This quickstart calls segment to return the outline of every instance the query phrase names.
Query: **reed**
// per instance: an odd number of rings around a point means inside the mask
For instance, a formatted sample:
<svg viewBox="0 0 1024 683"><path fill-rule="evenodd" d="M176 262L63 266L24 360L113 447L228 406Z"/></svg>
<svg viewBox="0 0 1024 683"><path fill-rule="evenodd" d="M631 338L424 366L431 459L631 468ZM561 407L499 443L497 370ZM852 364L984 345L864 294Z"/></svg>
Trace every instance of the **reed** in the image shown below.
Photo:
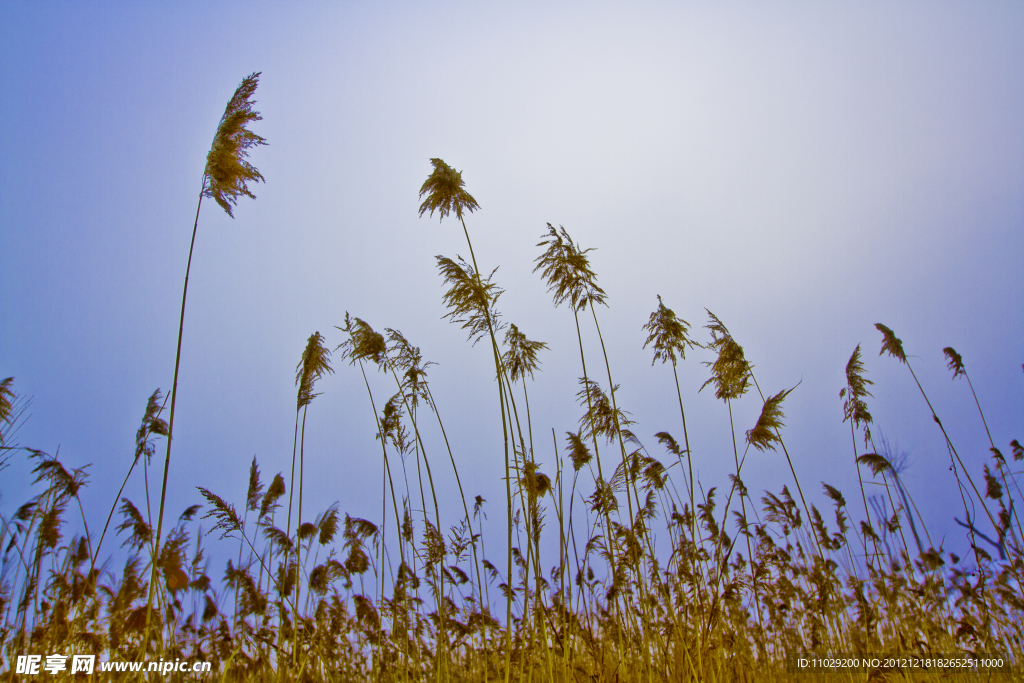
<svg viewBox="0 0 1024 683"><path fill-rule="evenodd" d="M175 362L171 393L171 403L166 440L166 448L156 533L154 538L153 557L158 556L161 542L176 408L177 390L189 276L194 249L202 200L206 197L214 199L229 216L233 217L233 208L241 196L256 198L249 188L249 183L263 182L263 176L247 160L250 148L266 144L265 139L249 130L248 124L263 119L253 108L255 103L251 99L258 85L260 73L256 72L243 79L228 103L219 124L207 159L198 200L182 292ZM150 579L150 589L146 609L146 634L140 656L144 656L148 642L154 593L157 580L157 563L153 561Z"/></svg>
<svg viewBox="0 0 1024 683"><path fill-rule="evenodd" d="M486 280L482 278L463 213L471 213L479 208L477 201L465 189L461 174L439 158L431 158L433 170L419 190L420 199L425 197L419 209L420 216L429 211L431 218L436 209L440 221L454 211L463 228L472 261L472 268L441 256L437 257L438 267L450 288L444 298L453 321L461 322L464 328L469 330L471 339L478 340L486 333L489 337L498 381L499 399L502 421L507 505L507 549L508 553L507 574L511 582L512 566L512 549L513 511L509 449L509 428L506 418L505 393L501 360L496 333L496 313L493 308L502 291L492 282L493 272ZM511 619L512 593L507 590L505 682L508 683L511 667Z"/></svg>

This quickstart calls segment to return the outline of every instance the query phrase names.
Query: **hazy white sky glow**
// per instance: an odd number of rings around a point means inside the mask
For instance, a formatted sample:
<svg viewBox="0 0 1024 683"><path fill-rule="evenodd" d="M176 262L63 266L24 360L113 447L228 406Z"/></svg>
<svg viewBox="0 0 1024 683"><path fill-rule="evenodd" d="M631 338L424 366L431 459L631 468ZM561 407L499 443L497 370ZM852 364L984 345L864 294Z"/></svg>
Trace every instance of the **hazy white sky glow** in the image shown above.
<svg viewBox="0 0 1024 683"><path fill-rule="evenodd" d="M879 351L878 321L896 330L960 452L979 478L989 445L965 383L950 381L941 350L949 344L962 353L1000 449L1024 435L1024 278L1024 5L1016 2L718 3L48 3L2 2L0 16L0 374L34 402L19 442L92 467L86 509L108 507L133 455L134 435L150 392L171 387L181 282L206 153L226 101L244 76L262 70L254 130L270 141L250 158L267 179L229 218L211 201L203 205L190 285L171 476L171 515L198 500L197 484L241 503L253 455L268 477L290 466L296 366L308 335L318 330L337 346L346 310L382 329L397 327L436 365L429 374L469 495L484 494L492 519L503 519L501 435L489 352L445 320L434 255L469 255L458 223L418 217L418 190L437 156L459 169L482 209L466 219L482 270L497 267L503 317L550 346L530 394L538 462L554 473L550 436L577 427L578 354L571 312L555 308L532 267L546 222L562 225L586 248L610 300L600 315L621 403L637 422L634 430L653 456L669 460L652 434L681 431L670 371L651 364L642 329L659 295L707 341L705 306L723 319L747 353L767 394L802 383L787 400L785 439L807 490L824 480L852 493L857 479L838 392L853 348L863 343L877 429L910 453L907 482L948 549L967 545L953 518L959 504L944 443L907 371ZM309 510L320 511L336 500L351 515L379 520L381 466L374 425L358 370L336 363L308 414ZM680 369L696 463L703 486L727 486L733 460L726 408L708 391L698 394L711 353L697 349ZM743 478L754 492L790 482L782 454L751 453ZM18 461L0 476L3 513L24 502L29 475ZM754 425L761 403L750 395L735 406L738 435ZM392 392L378 376L378 406ZM588 327L588 354L600 351ZM442 456L438 433L426 438ZM140 480L126 495L142 498Z"/></svg>

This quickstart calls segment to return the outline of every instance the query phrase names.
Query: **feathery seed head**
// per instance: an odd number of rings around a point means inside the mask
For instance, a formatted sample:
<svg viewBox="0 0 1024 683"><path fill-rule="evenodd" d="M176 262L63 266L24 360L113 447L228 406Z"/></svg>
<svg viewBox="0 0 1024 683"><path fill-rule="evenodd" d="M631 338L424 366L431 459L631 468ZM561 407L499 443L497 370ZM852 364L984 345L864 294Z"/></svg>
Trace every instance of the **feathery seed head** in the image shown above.
<svg viewBox="0 0 1024 683"><path fill-rule="evenodd" d="M782 422L784 415L782 408L782 402L796 387L779 392L765 401L761 414L754 428L746 432L747 443L762 452L768 449L775 450L774 444L781 441L778 435L778 430L784 426Z"/></svg>
<svg viewBox="0 0 1024 683"><path fill-rule="evenodd" d="M85 470L81 468L76 469L69 473L61 462L56 457L35 449L30 449L30 458L37 459L41 462L31 470L37 476L34 483L48 482L47 493L57 498L70 498L76 496L86 480Z"/></svg>
<svg viewBox="0 0 1024 683"><path fill-rule="evenodd" d="M942 350L948 361L948 367L953 373L953 379L955 379L961 375L966 375L966 372L961 355L956 352L952 347L947 347Z"/></svg>
<svg viewBox="0 0 1024 683"><path fill-rule="evenodd" d="M659 441L663 445L672 453L680 457L686 450L681 449L674 437L667 432L660 432L655 434L655 436Z"/></svg>
<svg viewBox="0 0 1024 683"><path fill-rule="evenodd" d="M286 488L282 474L278 472L275 476L262 497L259 509L259 520L265 518L268 514L272 512L279 506L277 502L286 492Z"/></svg>
<svg viewBox="0 0 1024 683"><path fill-rule="evenodd" d="M402 422L404 411L403 393L399 391L389 399L385 405L380 418L378 438L384 440L390 440L396 450L403 455L408 452L411 446L407 430Z"/></svg>
<svg viewBox="0 0 1024 683"><path fill-rule="evenodd" d="M537 357L539 351L547 348L546 343L528 340L524 334L520 332L516 325L511 324L506 333L505 340L508 349L502 357L503 363L509 373L512 382L524 379L527 374L532 378L539 364Z"/></svg>
<svg viewBox="0 0 1024 683"><path fill-rule="evenodd" d="M311 538L315 535L317 530L315 525L310 522L303 522L298 527L296 531L297 538L300 542Z"/></svg>
<svg viewBox="0 0 1024 683"><path fill-rule="evenodd" d="M866 387L874 383L864 377L865 370L860 351L860 345L858 344L850 358L846 367L846 374L848 387L852 398L862 398L871 395Z"/></svg>
<svg viewBox="0 0 1024 683"><path fill-rule="evenodd" d="M993 500L1000 500L1003 496L1003 486L999 481L992 473L987 463L984 467L984 476L986 483L986 492L985 496Z"/></svg>
<svg viewBox="0 0 1024 683"><path fill-rule="evenodd" d="M595 482L595 489L592 495L586 499L590 504L591 510L598 515L603 515L618 510L618 501L615 495L615 491L610 483L606 482L598 477Z"/></svg>
<svg viewBox="0 0 1024 683"><path fill-rule="evenodd" d="M436 256L438 268L449 288L443 296L443 302L450 311L443 317L450 318L454 322L461 323L463 328L469 330L469 337L474 344L491 331L497 331L499 315L494 306L503 292L493 281L493 276L496 269L486 278L480 277L471 266L460 259L458 263L447 257Z"/></svg>
<svg viewBox="0 0 1024 683"><path fill-rule="evenodd" d="M162 402L163 396L158 388L149 398L144 415L136 436L136 449L135 458L145 455L148 463L155 451L155 447L149 438L152 434L167 435L168 431L168 425L159 415L163 407Z"/></svg>
<svg viewBox="0 0 1024 683"><path fill-rule="evenodd" d="M652 366L657 361L676 363L676 355L685 360L685 351L687 347L693 348L697 343L688 338L689 323L677 317L673 311L665 306L660 295L658 295L659 308L651 314L648 322L643 329L649 332L644 348L653 343L655 351Z"/></svg>
<svg viewBox="0 0 1024 683"><path fill-rule="evenodd" d="M249 182L263 182L264 178L255 167L246 160L252 147L267 144L264 138L250 131L245 127L251 122L263 119L253 108L255 103L251 99L257 87L260 73L256 72L245 78L236 90L228 104L220 122L207 158L203 196L214 199L233 218L233 207L241 196L255 197L248 187Z"/></svg>
<svg viewBox="0 0 1024 683"><path fill-rule="evenodd" d="M314 525L318 532L318 542L322 545L326 545L332 542L339 528L339 521L337 503L335 503L324 513L317 519Z"/></svg>
<svg viewBox="0 0 1024 683"><path fill-rule="evenodd" d="M122 523L115 528L116 532L129 531L128 537L121 547L127 546L132 550L140 550L150 543L153 533L151 527L146 523L145 518L128 498L122 498L121 512L123 519Z"/></svg>
<svg viewBox="0 0 1024 683"><path fill-rule="evenodd" d="M549 476L537 471L537 465L533 462L526 462L523 469L523 475L520 482L521 486L525 489L530 499L541 498L549 492L551 488L551 482Z"/></svg>
<svg viewBox="0 0 1024 683"><path fill-rule="evenodd" d="M710 384L715 384L716 398L723 400L732 400L740 397L747 392L752 367L745 358L743 349L733 338L719 318L706 309L711 322L705 327L712 332L712 340L708 347L718 352L717 360L704 363L711 368L712 376L702 385L701 390Z"/></svg>
<svg viewBox="0 0 1024 683"><path fill-rule="evenodd" d="M427 368L436 364L430 361L424 362L419 348L412 345L398 330L386 328L388 343L387 358L392 368L401 371L402 375L401 386L403 392L414 410L421 401L432 407L427 381Z"/></svg>
<svg viewBox="0 0 1024 683"><path fill-rule="evenodd" d="M826 493L826 494L837 506L842 507L846 506L846 502L841 492L836 488L823 482L822 483Z"/></svg>
<svg viewBox="0 0 1024 683"><path fill-rule="evenodd" d="M419 215L421 216L428 211L431 217L436 209L439 213L439 218L443 220L453 209L458 219L463 220L463 211L472 212L479 208L478 203L464 188L461 172L455 170L439 158L431 158L431 163L434 169L420 188L419 197L427 196L420 206Z"/></svg>
<svg viewBox="0 0 1024 683"><path fill-rule="evenodd" d="M855 428L864 427L865 443L870 439L870 425L872 421L872 416L868 410L865 397L872 396L866 387L874 383L864 376L865 370L860 351L860 345L858 345L850 358L846 367L847 386L840 393L840 398L845 398L844 405L844 422L852 419Z"/></svg>
<svg viewBox="0 0 1024 683"><path fill-rule="evenodd" d="M250 467L249 485L247 490L246 507L246 511L257 511L260 506L260 502L263 496L263 492L264 488L260 480L260 474L255 455Z"/></svg>
<svg viewBox="0 0 1024 683"><path fill-rule="evenodd" d="M194 504L184 510L182 514L179 517L179 521L184 522L190 522L198 511L202 509L202 505L198 504Z"/></svg>
<svg viewBox="0 0 1024 683"><path fill-rule="evenodd" d="M10 423L14 402L16 397L11 387L14 377L9 377L0 382L0 423ZM0 446L4 444L3 437L4 431L0 430Z"/></svg>
<svg viewBox="0 0 1024 683"><path fill-rule="evenodd" d="M643 468L644 486L649 490L648 503L647 507L649 516L653 518L654 514L654 509L650 489L663 490L668 477L667 471L663 464L653 458L644 458L641 462Z"/></svg>
<svg viewBox="0 0 1024 683"><path fill-rule="evenodd" d="M575 471L577 472L590 462L592 455L583 440L581 431L575 433L566 431L569 456Z"/></svg>
<svg viewBox="0 0 1024 683"><path fill-rule="evenodd" d="M243 523L241 518L234 507L212 492L202 487L196 487L210 505L210 509L202 518L213 518L216 523L211 530L211 532L220 530L222 539L234 533L242 531Z"/></svg>
<svg viewBox="0 0 1024 683"><path fill-rule="evenodd" d="M330 352L324 345L324 338L318 331L309 337L300 362L297 367L296 384L299 388L297 399L297 409L307 406L318 394L313 393L313 388L316 381L326 374L332 374L333 370L329 363Z"/></svg>
<svg viewBox="0 0 1024 683"><path fill-rule="evenodd" d="M868 453L858 457L857 462L868 466L874 475L882 473L891 473L895 474L895 470L889 460L880 454L874 453Z"/></svg>
<svg viewBox="0 0 1024 683"><path fill-rule="evenodd" d="M611 399L603 390L597 382L593 380L581 378L578 383L583 387L577 394L577 399L581 406L587 409L586 413L580 418L579 423L586 438L594 438L602 436L611 442L619 431L627 439L633 435L625 428L635 423L628 418L629 413L621 408L613 408ZM612 387L612 394L619 389L618 385Z"/></svg>
<svg viewBox="0 0 1024 683"><path fill-rule="evenodd" d="M907 358L903 348L902 342L891 329L878 322L875 326L883 335L883 341L879 356L887 352L893 357L905 364L907 363Z"/></svg>
<svg viewBox="0 0 1024 683"><path fill-rule="evenodd" d="M596 274L590 266L587 254L594 248L580 249L578 244L574 243L564 227L560 225L560 232L548 223L548 235L536 246L547 246L545 252L535 260L534 272L540 271L548 286L548 292L552 292L556 307L567 300L576 310L584 310L587 304L606 304L606 293L596 284Z"/></svg>
<svg viewBox="0 0 1024 683"><path fill-rule="evenodd" d="M349 339L341 343L335 350L342 349L342 359L349 359L350 365L367 358L379 366L385 365L387 360L387 347L383 335L375 332L369 324L359 318L350 316L346 311L344 327L335 327L341 331L348 333Z"/></svg>

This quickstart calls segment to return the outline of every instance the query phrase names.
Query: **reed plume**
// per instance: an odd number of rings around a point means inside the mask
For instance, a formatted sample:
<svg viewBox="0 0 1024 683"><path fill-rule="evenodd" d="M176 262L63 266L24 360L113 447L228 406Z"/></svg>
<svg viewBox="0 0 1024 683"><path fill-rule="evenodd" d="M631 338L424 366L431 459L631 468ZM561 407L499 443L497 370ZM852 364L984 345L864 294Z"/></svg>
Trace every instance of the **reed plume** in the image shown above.
<svg viewBox="0 0 1024 683"><path fill-rule="evenodd" d="M766 400L754 428L746 432L746 440L749 445L760 451L775 450L775 444L780 442L778 431L784 426L782 422L784 415L782 408L782 402L794 389L780 391L780 392Z"/></svg>
<svg viewBox="0 0 1024 683"><path fill-rule="evenodd" d="M256 199L249 187L250 183L264 182L263 176L247 159L251 148L267 144L265 139L246 127L253 122L262 120L262 116L254 109L255 102L251 99L258 85L260 73L256 72L245 78L236 90L229 102L223 115L207 158L203 196L214 199L229 216L233 217L233 208L241 196Z"/></svg>
<svg viewBox="0 0 1024 683"><path fill-rule="evenodd" d="M558 230L551 223L547 223L548 232L545 239L538 243L537 247L546 247L544 253L535 260L534 272L541 271L541 277L545 280L556 307L567 302L577 311L585 310L587 305L606 304L607 296L605 292L596 282L596 274L590 265L588 254L593 248L581 249L562 225Z"/></svg>
<svg viewBox="0 0 1024 683"><path fill-rule="evenodd" d="M734 339L720 319L711 312L707 311L710 321L706 328L712 333L712 339L708 347L717 353L716 360L703 363L711 368L711 377L702 385L701 390L710 385L714 386L716 398L727 402L742 397L749 389L751 367L745 356L743 348Z"/></svg>
<svg viewBox="0 0 1024 683"><path fill-rule="evenodd" d="M524 380L528 374L531 380L540 363L536 355L541 351L548 348L547 343L529 340L519 329L515 324L511 324L505 336L506 351L501 358L512 382Z"/></svg>
<svg viewBox="0 0 1024 683"><path fill-rule="evenodd" d="M443 296L443 301L449 312L444 316L459 324L468 331L469 339L474 345L482 338L496 328L500 328L497 323L499 318L495 305L503 290L493 282L493 272L486 278L481 278L474 268L464 262L458 263L447 257L436 256L438 269L449 288Z"/></svg>
<svg viewBox="0 0 1024 683"><path fill-rule="evenodd" d="M650 316L643 329L649 333L644 345L644 349L653 344L654 356L652 362L652 366L659 360L663 363L670 362L675 366L678 360L685 360L686 350L701 346L689 337L690 324L676 315L674 311L665 306L662 297L658 295L658 307Z"/></svg>
<svg viewBox="0 0 1024 683"><path fill-rule="evenodd" d="M844 422L850 421L852 429L863 429L865 445L871 438L870 426L873 421L865 399L873 395L866 388L874 383L865 377L865 369L860 350L860 345L858 344L851 356L845 368L845 374L847 381L847 386L840 391L840 398L844 398Z"/></svg>

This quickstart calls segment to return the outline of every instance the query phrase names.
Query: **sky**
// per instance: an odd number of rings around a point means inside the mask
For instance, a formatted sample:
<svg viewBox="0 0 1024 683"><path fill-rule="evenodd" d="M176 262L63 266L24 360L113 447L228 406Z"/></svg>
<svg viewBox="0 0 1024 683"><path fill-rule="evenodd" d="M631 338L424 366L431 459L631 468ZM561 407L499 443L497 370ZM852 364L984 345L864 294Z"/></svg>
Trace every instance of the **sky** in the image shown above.
<svg viewBox="0 0 1024 683"><path fill-rule="evenodd" d="M943 438L906 367L883 355L875 323L886 323L901 338L922 385L976 482L989 458L989 441L966 382L952 379L941 350L950 345L962 354L997 447L1024 436L1024 279L1024 5L1013 2L368 3L34 3L3 1L0 13L0 371L31 404L16 439L90 472L83 500L91 522L104 518L133 459L135 433L150 393L171 388L182 282L206 154L227 100L245 75L261 71L253 130L269 141L249 158L265 178L229 217L210 200L202 204L188 291L169 491L169 519L199 500L198 485L241 505L253 456L267 479L291 468L296 368L308 336L319 330L334 349L347 311L376 327L398 329L433 362L429 376L467 495L483 495L498 540L504 527L501 430L490 352L446 319L434 256L470 256L459 224L418 215L418 192L436 156L457 168L481 208L466 219L481 270L497 268L502 318L548 346L529 394L540 470L555 473L552 431L564 456L564 432L578 428L579 351L570 309L555 307L533 266L548 222L565 228L589 253L610 305L597 311L620 403L650 455L672 462L653 434L682 434L672 374L645 349L643 325L661 297L705 343L708 309L724 321L749 358L766 395L797 386L786 400L783 437L805 490L820 505L822 480L857 498L853 447L838 395L851 352L862 344L875 432L906 454L905 480L937 544L964 554L963 512ZM371 410L359 371L337 358L306 418L306 510L322 511L335 501L352 516L381 520L381 465ZM728 409L704 384L712 352L694 348L679 370L695 466L703 489L726 486L734 466ZM783 454L751 452L742 475L753 495L793 484ZM429 424L423 437L441 473L442 521L457 524L456 490L438 429ZM31 493L29 466L16 454L0 476L0 511L7 515ZM750 393L732 406L738 440L754 425L762 404ZM592 321L582 331L591 374L607 387ZM385 376L370 376L378 407L394 392ZM134 474L124 495L143 500L143 480ZM487 554L504 557L497 540Z"/></svg>

